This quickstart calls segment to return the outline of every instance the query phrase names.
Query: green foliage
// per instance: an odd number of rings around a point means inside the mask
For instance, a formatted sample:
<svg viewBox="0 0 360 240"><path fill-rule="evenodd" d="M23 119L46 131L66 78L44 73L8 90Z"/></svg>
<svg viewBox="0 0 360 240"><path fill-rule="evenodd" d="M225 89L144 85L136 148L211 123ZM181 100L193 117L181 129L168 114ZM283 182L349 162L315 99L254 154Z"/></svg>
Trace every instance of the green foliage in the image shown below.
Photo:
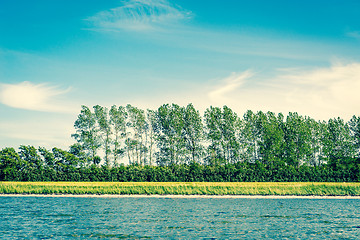
<svg viewBox="0 0 360 240"><path fill-rule="evenodd" d="M349 124L348 122L351 138L353 144L354 150L354 151L357 157L360 158L360 117L353 116L349 122Z"/></svg>
<svg viewBox="0 0 360 240"><path fill-rule="evenodd" d="M157 157L157 162L159 165L180 164L185 162L186 157L186 153L185 140L183 136L183 131L185 124L183 117L184 108L181 107L175 104L170 105L165 103L164 105L160 106L156 113L156 126L155 131L157 143L159 150L156 155Z"/></svg>
<svg viewBox="0 0 360 240"><path fill-rule="evenodd" d="M111 152L110 147L112 132L108 111L108 109L104 107L97 105L95 106L94 107L94 112L97 124L97 129L99 134L100 144L103 148L105 155L105 163L108 167L110 164L110 154Z"/></svg>
<svg viewBox="0 0 360 240"><path fill-rule="evenodd" d="M0 179L6 181L17 181L21 180L21 171L22 169L25 165L25 161L22 160L19 155L15 150L14 148L5 148L0 151Z"/></svg>
<svg viewBox="0 0 360 240"><path fill-rule="evenodd" d="M147 146L146 147L147 138L148 124L146 120L146 116L144 111L128 104L126 107L128 118L127 126L130 131L126 133L126 138L125 142L126 146L128 159L130 164L139 164L143 165L146 163L147 159L146 160Z"/></svg>
<svg viewBox="0 0 360 240"><path fill-rule="evenodd" d="M240 132L240 136L239 141L241 142L242 152L243 158L248 160L250 162L255 162L260 160L259 146L261 141L261 134L260 130L261 130L257 120L258 116L258 115L249 110L244 114L243 119L243 120L239 122Z"/></svg>
<svg viewBox="0 0 360 240"><path fill-rule="evenodd" d="M125 151L124 150L121 146L121 139L123 139L126 135L126 123L127 115L125 107L122 106L118 107L115 105L113 105L110 110L109 113L110 124L114 135L113 138L113 150L112 148L113 155L114 165L118 165L118 158L122 156L123 155Z"/></svg>
<svg viewBox="0 0 360 240"><path fill-rule="evenodd" d="M302 165L298 167L288 164L280 159L275 158L268 162L264 163L257 161L253 163L244 161L234 163L211 165L206 165L191 161L186 164L175 164L154 166L142 165L121 165L114 167L110 167L106 165L101 166L97 165L100 159L97 155L93 160L94 164L88 165L81 164L79 158L70 152L56 148L49 151L43 148L38 151L42 157L37 169L19 154L23 149L18 153L12 148L6 148L0 151L0 181L97 181L106 182L110 181L123 182L145 182L149 181L156 182L254 182L360 182L360 158L343 158L334 160L332 165L325 164L315 167L307 165ZM34 150L29 145L27 149Z"/></svg>
<svg viewBox="0 0 360 240"><path fill-rule="evenodd" d="M76 128L76 133L72 135L75 139L81 146L87 154L88 159L90 160L94 159L101 145L100 141L99 130L96 125L96 117L87 106L82 106L81 111L77 119L74 124L75 130Z"/></svg>
<svg viewBox="0 0 360 240"><path fill-rule="evenodd" d="M328 122L325 134L323 139L324 143L323 142L324 148L324 157L330 166L336 164L337 159L347 158L351 158L355 157L355 147L353 143L353 140L350 133L349 125L345 123L342 119L339 118L335 119L330 119Z"/></svg>
<svg viewBox="0 0 360 240"><path fill-rule="evenodd" d="M89 163L96 163L97 155L102 155L106 166L116 166L121 162L126 161L130 164L141 165L152 165L156 162L159 165L185 164L191 162L197 162L203 164L218 165L245 161L251 163L259 161L265 164L269 164L276 159L296 167L303 165L319 166L343 157L360 157L360 118L354 116L348 123L339 118L331 119L327 122L322 122L290 112L286 118L281 114L247 111L242 119L226 105L222 108L212 106L206 110L203 118L191 103L184 107L174 104L164 104L156 110L150 110L144 111L129 104L125 107L112 106L110 111L98 105L93 107L93 114L87 106L82 106L82 110L75 123L76 133L72 135L78 142L78 146L73 149L79 153L86 153L85 156L77 156L82 159L87 159ZM99 148L103 151L98 153Z"/></svg>
<svg viewBox="0 0 360 240"><path fill-rule="evenodd" d="M113 105L110 109L97 105L93 107L93 113L88 107L83 106L74 125L76 133L72 135L77 141L68 151L57 148L49 149L21 145L17 153L13 148L5 148L0 151L0 180L35 181L187 181L271 181L326 181L331 182L360 180L360 118L355 116L349 122L336 118L321 122L295 113L289 113L286 118L281 114L247 111L241 118L228 107L209 107L202 117L191 103L184 107L174 104L164 104L157 109L144 111L129 104L125 107Z"/></svg>
<svg viewBox="0 0 360 240"><path fill-rule="evenodd" d="M261 140L259 143L259 150L262 163L269 163L275 159L275 158L280 159L282 158L284 150L284 140L283 121L283 117L281 113L277 116L272 112L262 113L264 112L258 112L257 124L260 132Z"/></svg>
<svg viewBox="0 0 360 240"><path fill-rule="evenodd" d="M185 140L185 146L190 156L187 156L188 161L195 163L196 162L200 163L202 159L201 159L204 154L203 150L204 150L202 143L204 137L203 131L204 133L203 125L200 113L196 110L192 104L188 104L183 110L183 120L185 123L183 129L183 137Z"/></svg>
<svg viewBox="0 0 360 240"><path fill-rule="evenodd" d="M240 160L240 144L237 138L237 134L239 129L238 118L236 113L226 106L223 107L223 109L216 107L211 107L206 110L204 115L206 127L206 137L210 144L208 148L207 160L208 164L217 164L232 163L236 162Z"/></svg>

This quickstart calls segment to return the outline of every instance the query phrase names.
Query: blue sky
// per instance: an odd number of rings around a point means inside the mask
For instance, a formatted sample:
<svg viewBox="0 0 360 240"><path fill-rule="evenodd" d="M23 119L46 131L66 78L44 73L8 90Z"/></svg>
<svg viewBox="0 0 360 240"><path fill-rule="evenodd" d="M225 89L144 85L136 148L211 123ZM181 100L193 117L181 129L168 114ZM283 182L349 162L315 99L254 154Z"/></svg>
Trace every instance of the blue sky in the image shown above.
<svg viewBox="0 0 360 240"><path fill-rule="evenodd" d="M280 112L296 112L321 120L339 116L347 120L353 115L360 115L360 19L360 1L303 1L179 0L132 0L128 1L66 0L2 0L0 7L0 147L26 145L67 148L73 141L70 136L74 131L73 124L82 105L92 106L98 104L105 106L131 104L144 109L148 108L155 109L163 103L174 103L185 105L192 102L201 112L210 106L229 106L241 116L247 109Z"/></svg>

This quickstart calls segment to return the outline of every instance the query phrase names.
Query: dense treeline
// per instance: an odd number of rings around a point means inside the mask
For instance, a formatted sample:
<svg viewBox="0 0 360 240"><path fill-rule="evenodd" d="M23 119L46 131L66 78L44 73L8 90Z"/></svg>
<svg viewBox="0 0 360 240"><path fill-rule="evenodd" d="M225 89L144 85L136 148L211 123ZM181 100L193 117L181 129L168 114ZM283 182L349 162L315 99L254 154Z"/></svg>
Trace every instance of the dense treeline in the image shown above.
<svg viewBox="0 0 360 240"><path fill-rule="evenodd" d="M340 118L335 118L328 121L319 121L291 112L285 117L281 114L247 111L242 118L225 105L223 108L209 107L202 117L191 103L185 107L174 104L164 104L156 110L143 110L130 105L117 107L113 105L110 109L97 105L92 109L83 105L74 125L76 131L72 136L78 143L71 145L68 151L57 148L50 150L41 147L37 149L32 146L20 146L19 152L12 148L2 149L0 153L0 180L39 181L359 181L360 157L360 117L354 116L350 121L346 122Z"/></svg>
<svg viewBox="0 0 360 240"><path fill-rule="evenodd" d="M288 165L280 161L274 161L269 164L265 164L260 162L253 163L245 162L240 162L232 164L212 165L203 165L196 163L162 166L121 165L116 167L109 167L105 165L99 166L94 164L87 166L80 166L71 161L65 160L64 156L68 155L66 159L73 159L72 155L67 152L63 152L58 149L53 149L56 153L60 153L61 157L56 157L53 163L37 161L34 159L23 160L12 148L6 148L1 151L0 181L114 181L125 182L129 181L142 182L146 181L171 182L190 182L194 181L225 182L245 181L248 182L272 182L276 181L291 182L360 182L360 163L359 159L347 159L342 164L335 167L331 167L325 164L318 167L303 165L296 167ZM46 161L51 159L48 155ZM46 154L52 155L53 151ZM30 147L31 151L36 148Z"/></svg>
<svg viewBox="0 0 360 240"><path fill-rule="evenodd" d="M331 119L327 122L319 121L290 112L286 118L281 114L247 111L242 118L225 105L223 108L211 107L206 110L202 117L192 104L182 107L175 104L166 104L159 107L156 111L150 110L145 111L129 105L125 107L112 106L110 110L98 105L93 107L94 111L84 105L75 123L76 133L72 136L77 140L79 149L88 162L99 163L98 153L103 155L104 164L108 166L116 166L120 162L126 161L130 164L147 165L159 165L186 164L192 162L208 165L244 162L253 162L269 163L275 160L279 160L296 167L301 165L318 166L325 163L332 164L343 158L354 158L359 157L360 143L360 118L355 116L347 123L340 118Z"/></svg>

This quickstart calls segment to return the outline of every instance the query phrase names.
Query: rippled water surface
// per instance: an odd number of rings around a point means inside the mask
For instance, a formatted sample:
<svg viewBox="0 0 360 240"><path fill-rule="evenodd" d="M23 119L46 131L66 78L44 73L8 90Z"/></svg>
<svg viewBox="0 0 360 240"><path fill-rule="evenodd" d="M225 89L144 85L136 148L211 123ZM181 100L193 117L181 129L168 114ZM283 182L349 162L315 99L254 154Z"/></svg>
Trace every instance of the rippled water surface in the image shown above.
<svg viewBox="0 0 360 240"><path fill-rule="evenodd" d="M135 198L131 197L111 198L54 197L0 197L0 239L7 239L141 239L275 239L360 239L360 199L254 199L232 198Z"/></svg>

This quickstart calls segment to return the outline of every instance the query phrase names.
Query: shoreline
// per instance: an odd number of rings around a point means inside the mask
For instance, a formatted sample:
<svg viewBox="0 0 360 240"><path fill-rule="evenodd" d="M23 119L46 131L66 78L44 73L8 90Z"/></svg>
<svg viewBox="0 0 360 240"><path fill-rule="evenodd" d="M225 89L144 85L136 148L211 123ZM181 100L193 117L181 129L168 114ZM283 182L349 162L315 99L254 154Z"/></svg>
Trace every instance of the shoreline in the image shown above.
<svg viewBox="0 0 360 240"><path fill-rule="evenodd" d="M0 197L63 197L68 198L66 197L83 198L179 198L183 199L188 198L205 198L228 199L232 199L230 198L237 199L360 199L360 196L330 196L308 195L303 196L299 195L173 195L167 194L163 195L157 194L146 195L138 194L125 195L115 194L0 194Z"/></svg>
<svg viewBox="0 0 360 240"><path fill-rule="evenodd" d="M46 196L95 197L153 197L192 198L202 198L200 197L213 198L294 198L335 197L341 198L352 197L360 197L360 183L314 183L292 182L288 183L266 182L263 183L255 182L244 183L240 182L224 182L220 183L214 182L142 182L128 182L124 183L120 182L0 182L0 195L15 196Z"/></svg>

